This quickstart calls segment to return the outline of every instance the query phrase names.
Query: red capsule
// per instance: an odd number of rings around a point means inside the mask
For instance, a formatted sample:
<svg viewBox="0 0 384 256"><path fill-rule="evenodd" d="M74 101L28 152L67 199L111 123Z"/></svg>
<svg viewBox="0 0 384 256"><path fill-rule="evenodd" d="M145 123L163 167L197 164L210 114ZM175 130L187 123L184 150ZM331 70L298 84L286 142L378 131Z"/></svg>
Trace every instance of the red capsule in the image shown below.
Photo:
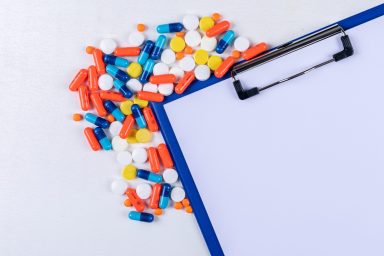
<svg viewBox="0 0 384 256"><path fill-rule="evenodd" d="M149 81L153 84L159 84L174 83L176 80L176 76L173 74L165 74L161 75L154 75L150 77Z"/></svg>
<svg viewBox="0 0 384 256"><path fill-rule="evenodd" d="M142 111L145 119L147 123L148 128L151 132L155 132L159 130L159 127L155 117L151 108L149 107L144 107Z"/></svg>
<svg viewBox="0 0 384 256"><path fill-rule="evenodd" d="M90 95L90 97L91 101L95 108L97 112L100 117L103 117L107 115L107 112L105 108L104 107L103 102L99 94L98 93L94 93Z"/></svg>
<svg viewBox="0 0 384 256"><path fill-rule="evenodd" d="M129 135L135 123L135 120L133 116L131 115L127 115L123 123L122 127L119 133L119 136L124 139L126 139Z"/></svg>
<svg viewBox="0 0 384 256"><path fill-rule="evenodd" d="M137 98L142 99L140 100L145 100L155 102L162 102L164 99L164 95L160 94L161 93L156 93L145 91L141 91L137 92Z"/></svg>
<svg viewBox="0 0 384 256"><path fill-rule="evenodd" d="M244 51L243 55L243 59L248 60L260 54L268 49L268 45L265 43L263 42L258 44L254 46L253 46L245 51Z"/></svg>
<svg viewBox="0 0 384 256"><path fill-rule="evenodd" d="M195 79L195 76L193 71L192 71L185 73L185 75L183 77L176 86L175 88L175 92L178 94L182 94L190 85Z"/></svg>
<svg viewBox="0 0 384 256"><path fill-rule="evenodd" d="M227 57L215 71L214 74L217 78L222 78L229 70L235 63L236 62L236 58L235 58L231 56Z"/></svg>
<svg viewBox="0 0 384 256"><path fill-rule="evenodd" d="M114 55L119 57L132 56L139 56L141 50L140 47L125 47L123 48L116 48L114 52Z"/></svg>
<svg viewBox="0 0 384 256"><path fill-rule="evenodd" d="M82 85L86 80L88 76L88 71L85 69L80 69L79 71L71 82L69 86L69 89L72 91L77 91L80 85Z"/></svg>
<svg viewBox="0 0 384 256"><path fill-rule="evenodd" d="M99 93L101 94L100 95L101 99L105 100L109 100L118 102L122 102L127 100L121 93L113 92L109 92L103 91Z"/></svg>
<svg viewBox="0 0 384 256"><path fill-rule="evenodd" d="M106 73L105 66L103 59L103 55L101 50L96 48L95 48L93 52L93 57L96 68L99 75L105 74Z"/></svg>
<svg viewBox="0 0 384 256"><path fill-rule="evenodd" d="M163 165L166 168L173 168L174 166L174 164L172 158L168 149L166 145L167 144L162 143L158 145L158 152Z"/></svg>
<svg viewBox="0 0 384 256"><path fill-rule="evenodd" d="M143 200L139 198L136 192L133 188L128 188L126 192L126 194L128 197L130 201L135 208L138 212L143 212L145 208L145 204Z"/></svg>
<svg viewBox="0 0 384 256"><path fill-rule="evenodd" d="M89 87L90 91L95 91L99 90L98 81L98 76L96 68L94 65L91 65L88 69L88 73Z"/></svg>
<svg viewBox="0 0 384 256"><path fill-rule="evenodd" d="M149 147L147 151L148 153L148 160L150 164L151 170L156 173L160 172L161 169L160 164L159 156L158 156L156 148L152 147Z"/></svg>
<svg viewBox="0 0 384 256"><path fill-rule="evenodd" d="M206 36L209 37L213 37L221 34L227 31L230 27L230 22L226 21L222 21L218 23L211 28L206 31Z"/></svg>
<svg viewBox="0 0 384 256"><path fill-rule="evenodd" d="M158 183L152 186L152 193L150 198L149 205L151 209L155 209L159 208L159 203L160 195L162 187L162 185Z"/></svg>
<svg viewBox="0 0 384 256"><path fill-rule="evenodd" d="M87 111L91 109L89 94L89 91L87 86L85 85L81 85L78 89L79 97L80 101L80 105L82 109L82 110Z"/></svg>
<svg viewBox="0 0 384 256"><path fill-rule="evenodd" d="M89 127L88 127L84 129L84 133L88 142L92 149L92 150L97 151L101 149L101 146L99 142L94 133L93 129Z"/></svg>

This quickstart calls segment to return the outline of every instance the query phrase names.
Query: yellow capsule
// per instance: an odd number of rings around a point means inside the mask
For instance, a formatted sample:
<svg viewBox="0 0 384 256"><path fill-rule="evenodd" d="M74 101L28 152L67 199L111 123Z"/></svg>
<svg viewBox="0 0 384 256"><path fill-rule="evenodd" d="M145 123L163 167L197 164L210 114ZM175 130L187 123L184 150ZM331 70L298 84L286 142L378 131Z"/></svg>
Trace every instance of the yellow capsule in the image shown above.
<svg viewBox="0 0 384 256"><path fill-rule="evenodd" d="M150 103L146 100L143 100L138 98L135 96L133 102L135 104L139 105L140 108L143 108L149 105L147 104Z"/></svg>
<svg viewBox="0 0 384 256"><path fill-rule="evenodd" d="M136 134L136 140L141 143L147 143L151 141L152 139L152 134L148 129L144 128L140 129L139 129Z"/></svg>
<svg viewBox="0 0 384 256"><path fill-rule="evenodd" d="M200 18L199 26L202 31L204 31L204 32L213 27L215 22L214 21L211 17L207 16Z"/></svg>
<svg viewBox="0 0 384 256"><path fill-rule="evenodd" d="M142 71L142 67L139 63L133 62L127 67L127 72L131 78L137 78L141 75Z"/></svg>
<svg viewBox="0 0 384 256"><path fill-rule="evenodd" d="M196 64L201 65L205 65L203 64L207 63L209 56L208 52L204 50L200 49L201 50L197 50L194 55L194 59L196 63Z"/></svg>
<svg viewBox="0 0 384 256"><path fill-rule="evenodd" d="M134 103L130 100L127 100L123 102L120 105L120 109L122 113L126 115L130 115L132 114L131 107L133 104Z"/></svg>
<svg viewBox="0 0 384 256"><path fill-rule="evenodd" d="M185 46L185 42L183 38L181 37L173 37L170 42L170 48L175 52L180 52L184 50Z"/></svg>
<svg viewBox="0 0 384 256"><path fill-rule="evenodd" d="M126 140L128 142L126 143L133 144L137 143L136 136L137 131L136 129L132 129L128 136Z"/></svg>
<svg viewBox="0 0 384 256"><path fill-rule="evenodd" d="M121 174L124 179L128 180L132 180L136 178L137 170L135 166L131 164L126 166L125 166L122 171Z"/></svg>
<svg viewBox="0 0 384 256"><path fill-rule="evenodd" d="M219 56L211 56L208 60L208 67L213 71L215 71L222 63L223 62L221 57Z"/></svg>

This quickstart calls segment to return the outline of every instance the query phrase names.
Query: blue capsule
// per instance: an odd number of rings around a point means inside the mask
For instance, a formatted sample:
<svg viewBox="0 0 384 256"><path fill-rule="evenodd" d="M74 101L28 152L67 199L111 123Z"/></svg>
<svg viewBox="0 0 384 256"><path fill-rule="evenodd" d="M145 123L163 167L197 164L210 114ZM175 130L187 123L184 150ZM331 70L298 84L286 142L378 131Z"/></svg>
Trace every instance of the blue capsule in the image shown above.
<svg viewBox="0 0 384 256"><path fill-rule="evenodd" d="M137 177L153 182L157 183L161 183L162 181L162 176L146 170L138 169L137 172Z"/></svg>
<svg viewBox="0 0 384 256"><path fill-rule="evenodd" d="M125 83L129 80L129 78L128 74L123 71L112 65L108 64L106 67L106 69L107 73L116 78L117 79L118 79Z"/></svg>
<svg viewBox="0 0 384 256"><path fill-rule="evenodd" d="M129 98L133 96L133 94L130 90L126 85L126 84L121 81L116 79L117 80L114 80L113 84L116 89L126 98Z"/></svg>
<svg viewBox="0 0 384 256"><path fill-rule="evenodd" d="M117 120L121 122L123 122L125 118L125 116L120 110L112 101L108 100L104 102L104 106L108 112L112 114L115 118Z"/></svg>
<svg viewBox="0 0 384 256"><path fill-rule="evenodd" d="M110 124L106 119L102 118L90 113L86 113L85 116L85 120L95 125L105 129L109 128Z"/></svg>
<svg viewBox="0 0 384 256"><path fill-rule="evenodd" d="M170 197L171 189L171 185L167 183L164 183L162 187L161 193L160 196L159 204L159 208L164 209L168 206L169 199Z"/></svg>
<svg viewBox="0 0 384 256"><path fill-rule="evenodd" d="M134 117L139 128L146 128L147 126L147 124L144 116L139 106L140 105L134 104L131 106L131 110Z"/></svg>
<svg viewBox="0 0 384 256"><path fill-rule="evenodd" d="M142 73L139 79L140 82L144 84L145 83L147 82L150 75L152 74L155 63L152 59L149 59L145 62Z"/></svg>
<svg viewBox="0 0 384 256"><path fill-rule="evenodd" d="M109 64L121 67L126 68L129 66L130 62L127 60L123 58L117 57L113 55L105 55L104 54L103 59L106 64Z"/></svg>
<svg viewBox="0 0 384 256"><path fill-rule="evenodd" d="M132 220L140 221L144 222L148 222L149 223L153 221L154 220L154 216L153 215L149 213L141 212L131 211L129 214L129 218Z"/></svg>
<svg viewBox="0 0 384 256"><path fill-rule="evenodd" d="M162 52L166 42L166 37L164 35L160 35L157 39L153 50L150 57L152 58L150 59L156 60L160 59L161 55Z"/></svg>
<svg viewBox="0 0 384 256"><path fill-rule="evenodd" d="M137 62L141 65L142 65L146 62L150 55L154 46L154 42L150 40L147 40L144 45L137 60Z"/></svg>
<svg viewBox="0 0 384 256"><path fill-rule="evenodd" d="M220 54L224 52L228 46L232 43L235 37L235 34L233 30L228 30L221 39L218 43L216 48L216 52Z"/></svg>
<svg viewBox="0 0 384 256"><path fill-rule="evenodd" d="M111 150L112 148L112 147L111 143L102 129L103 128L97 127L94 129L94 133L97 139L101 145L104 150Z"/></svg>
<svg viewBox="0 0 384 256"><path fill-rule="evenodd" d="M158 25L157 28L157 32L160 33L168 33L179 32L183 30L183 28L184 28L182 23L168 23L170 24L166 24Z"/></svg>

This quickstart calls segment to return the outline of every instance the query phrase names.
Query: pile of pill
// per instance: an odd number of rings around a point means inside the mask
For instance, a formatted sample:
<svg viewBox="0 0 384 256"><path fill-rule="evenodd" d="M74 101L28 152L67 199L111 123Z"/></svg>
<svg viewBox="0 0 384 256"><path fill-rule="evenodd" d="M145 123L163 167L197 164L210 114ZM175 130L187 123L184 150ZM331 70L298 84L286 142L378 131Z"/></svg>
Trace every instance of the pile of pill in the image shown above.
<svg viewBox="0 0 384 256"><path fill-rule="evenodd" d="M116 158L121 167L121 178L113 181L111 185L112 192L120 196L125 196L124 205L131 210L128 215L129 219L152 223L155 215L161 215L163 210L167 208L171 201L175 209L184 209L188 213L193 213L192 207L178 178L172 157L161 135L158 122L148 102L160 102L173 93L182 94L196 81L205 81L213 74L218 78L222 78L240 58L247 60L267 50L267 44L261 43L251 46L249 40L243 36L236 37L229 21L221 20L221 15L215 12L212 16L199 17L195 15L184 15L182 22L159 25L156 29L159 35L155 41L146 39L144 24L138 24L136 31L129 34L127 47L121 47L113 38L106 38L100 41L99 48L87 45L86 52L93 56L94 65L80 70L70 84L69 90L78 92L81 108L86 114L74 113L73 118L74 122L84 119L95 126L84 128L84 135L92 150L112 150L116 152Z"/></svg>

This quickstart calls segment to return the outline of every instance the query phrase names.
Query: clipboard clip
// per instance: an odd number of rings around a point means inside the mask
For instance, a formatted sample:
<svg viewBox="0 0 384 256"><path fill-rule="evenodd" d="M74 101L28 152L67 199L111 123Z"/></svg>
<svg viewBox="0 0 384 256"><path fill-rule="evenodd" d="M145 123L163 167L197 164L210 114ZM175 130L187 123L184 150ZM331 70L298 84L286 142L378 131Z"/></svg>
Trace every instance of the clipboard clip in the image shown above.
<svg viewBox="0 0 384 256"><path fill-rule="evenodd" d="M242 100L249 98L258 94L264 90L293 79L321 67L334 62L337 62L353 55L354 51L352 45L348 36L343 29L343 28L336 24L323 29L298 39L284 44L253 59L239 64L233 67L231 74L234 86L239 98ZM236 75L262 65L291 53L318 42L338 34L342 33L341 40L343 48L340 52L333 54L332 58L326 61L322 62L303 71L269 84L262 87L255 87L245 90L242 85L240 80L236 79Z"/></svg>

